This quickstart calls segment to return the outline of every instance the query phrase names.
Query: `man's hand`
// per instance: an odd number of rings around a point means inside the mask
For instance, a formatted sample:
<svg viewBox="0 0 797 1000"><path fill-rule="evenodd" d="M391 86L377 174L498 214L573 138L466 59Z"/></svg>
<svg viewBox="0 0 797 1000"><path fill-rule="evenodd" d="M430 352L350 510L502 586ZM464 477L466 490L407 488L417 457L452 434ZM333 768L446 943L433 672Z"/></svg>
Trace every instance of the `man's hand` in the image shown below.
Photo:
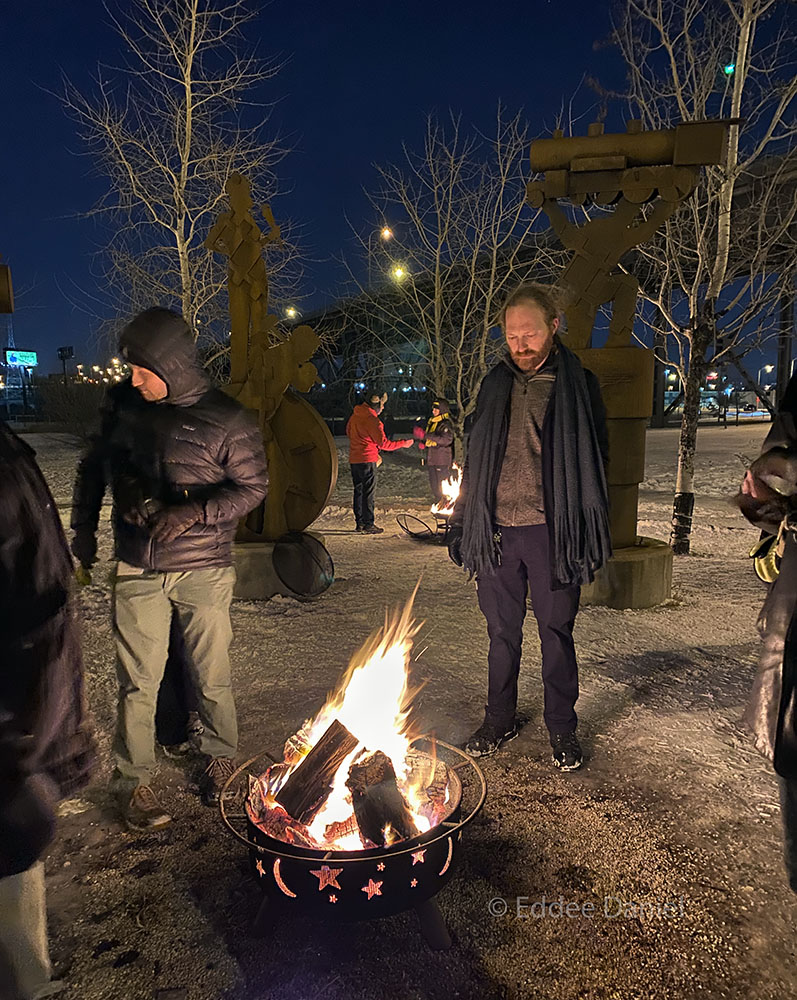
<svg viewBox="0 0 797 1000"><path fill-rule="evenodd" d="M449 557L454 564L462 568L463 564L463 558L461 552L461 548L463 533L461 525L449 525L446 540Z"/></svg>
<svg viewBox="0 0 797 1000"><path fill-rule="evenodd" d="M162 543L168 543L185 532L197 522L204 522L204 506L199 503L187 503L179 505L164 507L152 515L147 523L149 533L153 540Z"/></svg>
<svg viewBox="0 0 797 1000"><path fill-rule="evenodd" d="M414 438L409 439L405 439L401 444L401 448L409 448L413 446L415 442Z"/></svg>
<svg viewBox="0 0 797 1000"><path fill-rule="evenodd" d="M761 496L760 483L749 469L748 470L741 485L741 492L749 495L758 500Z"/></svg>
<svg viewBox="0 0 797 1000"><path fill-rule="evenodd" d="M424 428L420 426L415 426L413 429L413 435L415 439L419 441L423 441L426 435Z"/></svg>
<svg viewBox="0 0 797 1000"><path fill-rule="evenodd" d="M96 559L97 545L96 536L94 532L88 529L82 528L76 529L70 547L72 553L81 565L87 570L93 565Z"/></svg>

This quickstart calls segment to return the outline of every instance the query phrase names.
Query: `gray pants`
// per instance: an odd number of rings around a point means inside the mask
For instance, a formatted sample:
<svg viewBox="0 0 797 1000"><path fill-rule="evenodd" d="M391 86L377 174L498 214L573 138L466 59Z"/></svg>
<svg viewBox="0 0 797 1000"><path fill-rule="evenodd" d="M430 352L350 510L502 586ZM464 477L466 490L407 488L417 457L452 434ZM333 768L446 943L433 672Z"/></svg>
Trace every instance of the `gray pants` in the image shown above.
<svg viewBox="0 0 797 1000"><path fill-rule="evenodd" d="M198 710L204 729L199 748L210 757L234 758L237 748L238 735L228 650L232 635L229 611L235 579L234 568L224 567L175 572L148 571L119 562L113 587L113 623L120 685L117 728L114 744L117 773L124 787L150 783L155 764L154 747L154 720L158 690L166 665L172 611L176 612L184 641L187 664L192 673L199 697Z"/></svg>
<svg viewBox="0 0 797 1000"><path fill-rule="evenodd" d="M47 937L45 894L44 865L40 861L21 874L0 879L0 1000L38 1000L59 991L62 985L51 981L51 968Z"/></svg>

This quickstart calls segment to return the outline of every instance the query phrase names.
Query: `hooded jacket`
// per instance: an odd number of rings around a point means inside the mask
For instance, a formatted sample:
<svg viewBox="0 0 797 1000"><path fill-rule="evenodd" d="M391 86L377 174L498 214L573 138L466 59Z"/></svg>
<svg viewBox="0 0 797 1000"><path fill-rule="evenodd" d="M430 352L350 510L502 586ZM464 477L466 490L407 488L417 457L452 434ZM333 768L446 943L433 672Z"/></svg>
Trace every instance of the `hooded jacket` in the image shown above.
<svg viewBox="0 0 797 1000"><path fill-rule="evenodd" d="M96 532L101 504L107 481L111 484L116 558L151 571L178 571L232 565L231 547L238 521L256 507L267 494L267 478L264 445L254 415L220 390L212 387L199 363L191 331L181 316L164 309L150 309L138 316L122 332L119 351L127 361L156 373L167 385L168 393L162 401L146 402L129 379L110 389L102 409L100 429L79 466L73 498L72 527L76 532ZM197 504L201 515L187 530L168 542L156 542L147 527L146 516L163 506Z"/></svg>
<svg viewBox="0 0 797 1000"><path fill-rule="evenodd" d="M57 508L30 448L0 421L0 632L4 644L0 670L0 878L29 869L47 846L55 827L53 807L58 797L71 795L87 782L94 759L93 743L85 720L82 659L78 632L70 602L73 568Z"/></svg>

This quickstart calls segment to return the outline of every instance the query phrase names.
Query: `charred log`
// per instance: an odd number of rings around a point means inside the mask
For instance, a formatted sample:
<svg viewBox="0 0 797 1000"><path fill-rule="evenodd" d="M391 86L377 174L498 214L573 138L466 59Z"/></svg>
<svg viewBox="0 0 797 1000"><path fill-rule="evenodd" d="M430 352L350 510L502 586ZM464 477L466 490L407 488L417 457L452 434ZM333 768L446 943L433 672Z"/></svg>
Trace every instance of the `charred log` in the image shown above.
<svg viewBox="0 0 797 1000"><path fill-rule="evenodd" d="M378 846L386 846L385 828L389 826L401 839L407 839L419 833L406 803L397 786L395 774L391 760L382 751L376 751L365 760L352 765L346 785L351 792L355 815L363 838Z"/></svg>
<svg viewBox="0 0 797 1000"><path fill-rule="evenodd" d="M358 741L338 720L334 720L324 734L288 779L275 797L289 815L303 824L310 823L330 794L335 774L345 759L358 746Z"/></svg>

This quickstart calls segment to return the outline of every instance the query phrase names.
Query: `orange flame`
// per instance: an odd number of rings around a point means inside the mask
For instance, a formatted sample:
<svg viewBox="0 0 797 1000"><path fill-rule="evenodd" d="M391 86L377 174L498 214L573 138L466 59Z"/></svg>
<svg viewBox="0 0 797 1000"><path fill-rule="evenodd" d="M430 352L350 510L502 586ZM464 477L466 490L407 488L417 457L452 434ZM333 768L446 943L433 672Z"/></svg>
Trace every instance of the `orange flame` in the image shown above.
<svg viewBox="0 0 797 1000"><path fill-rule="evenodd" d="M363 848L357 830L338 836L332 842L326 841L326 829L333 824L345 824L353 812L352 800L346 782L352 763L365 754L380 750L390 758L396 774L397 784L413 814L418 831L423 832L431 828L431 822L420 810L426 804L422 776L413 781L407 756L413 736L410 721L412 702L419 689L410 687L409 666L414 638L421 626L411 616L418 585L401 612L392 617L386 616L384 626L374 633L353 656L339 685L316 716L306 722L300 731L301 752L293 754L287 767L278 775L280 788L336 718L358 741L358 745L337 770L330 795L307 829L314 839L338 850L354 850ZM279 789L275 786L271 790L271 796ZM294 752L297 743L291 741Z"/></svg>
<svg viewBox="0 0 797 1000"><path fill-rule="evenodd" d="M449 479L443 481L441 485L443 496L442 500L432 505L431 512L444 517L450 517L460 493L461 485L461 470L459 466L454 464L452 468L452 473Z"/></svg>

